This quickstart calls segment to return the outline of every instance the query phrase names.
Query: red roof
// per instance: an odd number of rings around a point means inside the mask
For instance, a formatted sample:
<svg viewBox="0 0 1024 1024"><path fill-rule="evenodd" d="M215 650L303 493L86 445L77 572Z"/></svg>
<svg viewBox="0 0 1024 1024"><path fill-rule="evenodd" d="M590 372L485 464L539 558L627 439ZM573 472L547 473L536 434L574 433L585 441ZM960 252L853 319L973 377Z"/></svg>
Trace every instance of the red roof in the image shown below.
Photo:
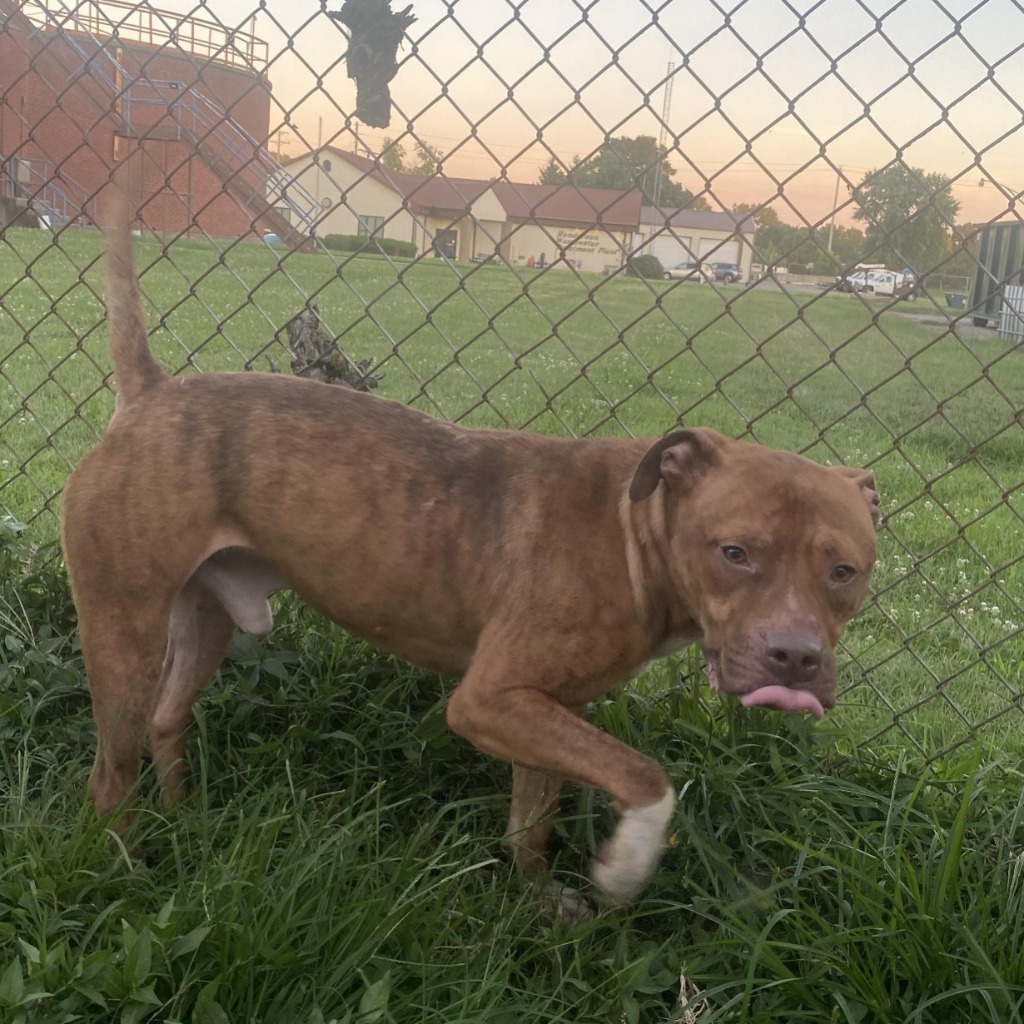
<svg viewBox="0 0 1024 1024"><path fill-rule="evenodd" d="M390 170L374 159L332 148L326 147L320 152L328 158L337 157L343 159L371 178L385 184L407 200L410 210L417 213L439 211L463 214L484 193L491 187L491 182L437 175L424 176Z"/></svg>
<svg viewBox="0 0 1024 1024"><path fill-rule="evenodd" d="M639 191L624 192L606 189L568 185L559 186L495 181L492 186L495 193L509 217L523 220L558 221L573 223L597 224L610 228L634 229L638 226L642 197Z"/></svg>
<svg viewBox="0 0 1024 1024"><path fill-rule="evenodd" d="M337 157L343 159L369 177L390 187L407 201L410 210L416 213L440 212L464 214L480 196L491 189L510 219L597 225L612 229L636 229L639 224L642 196L638 191L623 192L598 188L517 183L501 180L488 181L439 175L423 176L389 170L374 159L325 146L321 152L326 158Z"/></svg>

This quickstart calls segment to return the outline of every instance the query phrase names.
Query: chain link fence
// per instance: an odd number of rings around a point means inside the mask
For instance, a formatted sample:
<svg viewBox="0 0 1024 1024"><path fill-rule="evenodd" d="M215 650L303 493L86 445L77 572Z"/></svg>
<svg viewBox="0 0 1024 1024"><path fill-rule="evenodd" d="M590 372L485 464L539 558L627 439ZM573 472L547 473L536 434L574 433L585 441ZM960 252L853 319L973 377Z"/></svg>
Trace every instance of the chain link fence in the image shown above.
<svg viewBox="0 0 1024 1024"><path fill-rule="evenodd" d="M1021 314L1003 288L1024 283L1024 227L1020 224L1024 9L1017 3L858 2L656 3L651 0L523 0L478 4L420 0L403 12L376 0L346 0L342 5L257 5L248 0L135 4L114 0L0 0L0 507L42 540L55 534L63 478L104 429L112 408L101 299L97 222L113 167L124 164L140 195L137 254L158 358L174 372L256 369L340 378L460 422L573 434L659 434L680 424L713 426L727 433L875 470L885 505L873 599L844 636L839 724L855 741L940 759L980 734L993 747L1013 741L1021 727L1024 580Z"/></svg>

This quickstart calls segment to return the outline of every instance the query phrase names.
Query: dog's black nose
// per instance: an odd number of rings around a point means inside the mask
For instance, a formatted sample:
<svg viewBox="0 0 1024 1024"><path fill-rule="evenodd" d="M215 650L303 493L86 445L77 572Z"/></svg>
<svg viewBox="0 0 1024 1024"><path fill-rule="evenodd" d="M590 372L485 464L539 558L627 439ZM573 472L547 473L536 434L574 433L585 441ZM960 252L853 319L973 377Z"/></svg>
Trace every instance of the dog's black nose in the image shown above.
<svg viewBox="0 0 1024 1024"><path fill-rule="evenodd" d="M806 683L815 678L820 671L823 663L823 654L820 642L817 638L809 635L785 632L776 632L768 635L765 639L768 664L779 680L786 685Z"/></svg>

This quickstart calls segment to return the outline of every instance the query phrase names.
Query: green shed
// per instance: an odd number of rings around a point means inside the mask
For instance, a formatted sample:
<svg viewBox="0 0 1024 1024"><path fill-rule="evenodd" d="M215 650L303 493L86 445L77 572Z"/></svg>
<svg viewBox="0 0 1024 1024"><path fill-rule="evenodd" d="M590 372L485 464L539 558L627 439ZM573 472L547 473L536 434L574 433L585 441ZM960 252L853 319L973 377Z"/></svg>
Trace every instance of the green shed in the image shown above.
<svg viewBox="0 0 1024 1024"><path fill-rule="evenodd" d="M994 223L985 227L980 231L977 262L970 300L970 311L976 326L998 325L1002 306L1002 289L1008 285L1024 285L1024 221Z"/></svg>

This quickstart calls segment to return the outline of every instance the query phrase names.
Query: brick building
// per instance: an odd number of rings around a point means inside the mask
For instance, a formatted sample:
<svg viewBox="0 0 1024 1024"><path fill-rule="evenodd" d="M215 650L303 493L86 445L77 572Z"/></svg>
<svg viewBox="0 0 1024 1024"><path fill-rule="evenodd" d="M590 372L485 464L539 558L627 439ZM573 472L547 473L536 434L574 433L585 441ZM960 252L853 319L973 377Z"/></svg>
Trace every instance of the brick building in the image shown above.
<svg viewBox="0 0 1024 1024"><path fill-rule="evenodd" d="M265 202L266 182L278 170L265 150L270 114L270 85L266 76L266 44L246 33L230 32L215 23L120 0L102 0L69 17L65 8L39 0L0 0L0 197L4 197L8 216L25 207L54 221L94 222L97 210L96 197L109 180L112 166L126 159L145 200L145 221L155 231L179 232L197 228L214 235L235 237L266 229L287 230L288 226Z"/></svg>

